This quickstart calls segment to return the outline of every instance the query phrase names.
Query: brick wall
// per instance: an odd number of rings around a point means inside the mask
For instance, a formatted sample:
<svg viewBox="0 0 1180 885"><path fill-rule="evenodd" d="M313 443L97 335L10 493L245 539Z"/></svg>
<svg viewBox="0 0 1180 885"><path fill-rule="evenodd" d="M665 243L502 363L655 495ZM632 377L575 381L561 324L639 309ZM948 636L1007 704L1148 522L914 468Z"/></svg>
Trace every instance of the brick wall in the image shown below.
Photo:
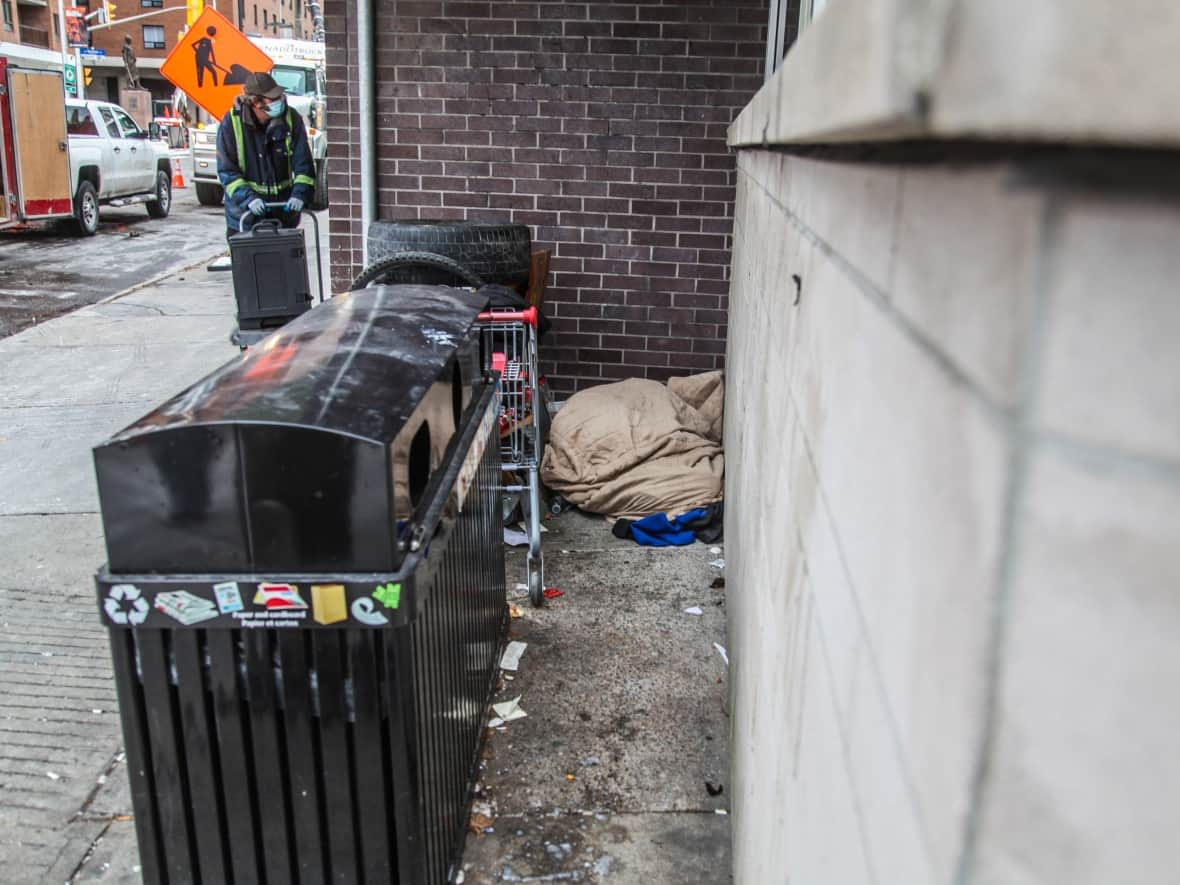
<svg viewBox="0 0 1180 885"><path fill-rule="evenodd" d="M671 0L645 3L439 2L383 1L376 10L379 216L388 219L437 218L510 220L530 226L536 247L554 249L545 306L554 327L543 343L544 369L558 394L625 377L664 378L723 366L736 162L725 144L727 125L761 85L767 13L765 0ZM326 10L331 131L351 138L333 138L330 159L332 283L339 291L361 270L361 249L355 12L352 4L327 0Z"/></svg>

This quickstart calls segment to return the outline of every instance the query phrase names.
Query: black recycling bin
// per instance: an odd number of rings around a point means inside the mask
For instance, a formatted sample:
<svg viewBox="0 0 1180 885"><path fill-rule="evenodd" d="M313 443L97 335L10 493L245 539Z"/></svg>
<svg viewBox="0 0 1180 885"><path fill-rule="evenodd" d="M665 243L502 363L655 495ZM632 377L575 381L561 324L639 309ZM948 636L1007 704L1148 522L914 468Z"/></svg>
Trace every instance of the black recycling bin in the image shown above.
<svg viewBox="0 0 1180 885"><path fill-rule="evenodd" d="M96 578L100 616L109 628L144 880L151 883L441 883L453 876L461 852L484 715L494 682L506 622L496 390L485 370L474 323L480 305L468 294L437 286L387 286L355 292L321 304L93 450L109 560Z"/></svg>

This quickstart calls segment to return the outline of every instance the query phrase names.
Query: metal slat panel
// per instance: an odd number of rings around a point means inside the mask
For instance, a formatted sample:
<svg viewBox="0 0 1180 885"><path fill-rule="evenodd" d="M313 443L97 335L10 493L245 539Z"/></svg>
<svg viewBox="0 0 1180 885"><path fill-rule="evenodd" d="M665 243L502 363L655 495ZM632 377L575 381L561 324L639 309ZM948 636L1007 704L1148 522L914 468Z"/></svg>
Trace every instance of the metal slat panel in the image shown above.
<svg viewBox="0 0 1180 885"><path fill-rule="evenodd" d="M357 854L352 783L352 755L349 738L348 714L346 708L345 663L342 651L342 635L336 631L312 633L312 644L317 676L322 781L325 815L325 831L332 882L357 882Z"/></svg>
<svg viewBox="0 0 1180 885"><path fill-rule="evenodd" d="M168 631L142 630L136 634L148 727L149 744L151 753L167 882L172 885L199 881L199 866L191 841L188 791L184 779L181 743L175 714L168 641L170 637Z"/></svg>
<svg viewBox="0 0 1180 885"><path fill-rule="evenodd" d="M183 738L184 760L190 795L189 815L198 825L189 825L195 839L202 882L227 882L225 855L225 822L219 797L223 793L208 713L208 700L202 668L204 631L174 631L171 635L176 671L178 705Z"/></svg>
<svg viewBox="0 0 1180 885"><path fill-rule="evenodd" d="M373 632L350 631L345 634L352 682L355 719L353 726L354 767L357 806L360 810L360 818L356 823L360 846L362 881L376 885L391 881L394 867L391 863L390 850L395 848L396 834L392 814L392 796L389 767L383 748L383 708L379 676L381 636Z"/></svg>
<svg viewBox="0 0 1180 885"><path fill-rule="evenodd" d="M135 812L134 819L143 876L146 882L166 882L162 862L163 850L160 840L156 789L152 773L153 765L147 741L147 719L142 688L136 673L135 632L122 630L109 630L113 670L117 688L131 794Z"/></svg>
<svg viewBox="0 0 1180 885"><path fill-rule="evenodd" d="M290 798L287 781L285 740L280 739L280 712L277 705L272 637L263 631L247 631L244 635L246 676L249 696L248 712L252 745L257 804L260 814L265 880L270 885L298 882L293 865L292 825L290 819Z"/></svg>
<svg viewBox="0 0 1180 885"><path fill-rule="evenodd" d="M313 705L310 682L311 666L308 648L310 636L297 630L280 631L277 640L282 673L283 705L290 801L289 807L294 829L293 836L299 882L318 882L326 880L327 872L323 841L322 799L319 774L320 758L313 716Z"/></svg>
<svg viewBox="0 0 1180 885"><path fill-rule="evenodd" d="M254 768L240 675L238 646L243 636L239 631L208 631L206 635L210 666L209 680L221 775L220 782L223 793L233 885L256 885L263 880L260 871L260 816L254 779Z"/></svg>

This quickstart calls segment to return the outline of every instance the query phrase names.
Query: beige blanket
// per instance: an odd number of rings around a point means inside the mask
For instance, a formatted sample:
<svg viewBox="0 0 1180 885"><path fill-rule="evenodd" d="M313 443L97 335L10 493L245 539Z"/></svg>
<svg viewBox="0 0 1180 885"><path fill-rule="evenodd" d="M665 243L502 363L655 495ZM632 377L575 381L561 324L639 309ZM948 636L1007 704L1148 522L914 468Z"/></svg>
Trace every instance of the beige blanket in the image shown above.
<svg viewBox="0 0 1180 885"><path fill-rule="evenodd" d="M674 516L698 506L715 502L722 498L723 454L721 443L723 380L721 371L670 380L666 386L655 381L636 379L586 389L572 396L555 416L541 466L542 482L583 510L615 517L637 518L661 511Z"/></svg>

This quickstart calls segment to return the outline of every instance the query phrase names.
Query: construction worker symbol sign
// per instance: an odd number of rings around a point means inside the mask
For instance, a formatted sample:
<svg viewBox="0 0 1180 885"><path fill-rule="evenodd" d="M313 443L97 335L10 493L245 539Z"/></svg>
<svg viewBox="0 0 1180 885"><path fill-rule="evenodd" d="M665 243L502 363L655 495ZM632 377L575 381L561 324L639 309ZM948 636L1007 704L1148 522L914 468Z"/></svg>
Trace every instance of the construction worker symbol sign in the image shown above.
<svg viewBox="0 0 1180 885"><path fill-rule="evenodd" d="M183 91L217 120L221 119L241 93L246 77L252 72L270 72L274 62L214 8L206 7L161 65L161 74Z"/></svg>

